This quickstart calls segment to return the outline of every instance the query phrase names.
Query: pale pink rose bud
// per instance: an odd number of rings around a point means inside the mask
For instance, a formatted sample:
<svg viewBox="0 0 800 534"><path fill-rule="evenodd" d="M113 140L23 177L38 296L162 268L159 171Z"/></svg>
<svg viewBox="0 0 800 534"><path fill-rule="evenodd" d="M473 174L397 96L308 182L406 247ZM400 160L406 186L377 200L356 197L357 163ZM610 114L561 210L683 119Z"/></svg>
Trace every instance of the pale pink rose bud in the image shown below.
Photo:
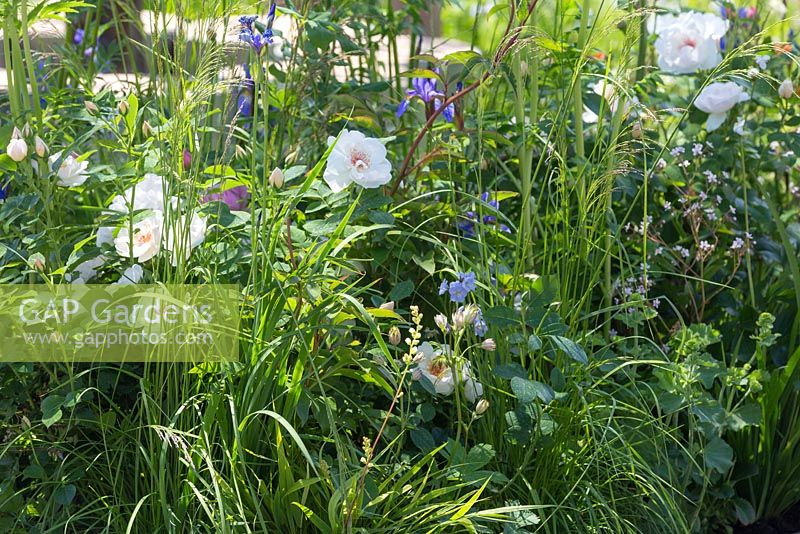
<svg viewBox="0 0 800 534"><path fill-rule="evenodd" d="M92 102L87 100L88 101L84 101L84 104L86 109L90 114L94 115L98 113L99 113L99 109L97 105L96 104Z"/></svg>
<svg viewBox="0 0 800 534"><path fill-rule="evenodd" d="M475 410L476 415L481 415L487 411L490 405L489 401L485 399L480 399L476 405Z"/></svg>
<svg viewBox="0 0 800 534"><path fill-rule="evenodd" d="M484 339L481 345L483 349L488 351L492 351L496 350L496 344L493 338L487 338L485 339Z"/></svg>
<svg viewBox="0 0 800 534"><path fill-rule="evenodd" d="M385 310L393 311L395 307L395 305L394 301L388 301L388 302L381 304L379 308Z"/></svg>
<svg viewBox="0 0 800 534"><path fill-rule="evenodd" d="M43 140L37 135L35 138L35 150L36 154L40 157L45 157L49 150L47 146Z"/></svg>

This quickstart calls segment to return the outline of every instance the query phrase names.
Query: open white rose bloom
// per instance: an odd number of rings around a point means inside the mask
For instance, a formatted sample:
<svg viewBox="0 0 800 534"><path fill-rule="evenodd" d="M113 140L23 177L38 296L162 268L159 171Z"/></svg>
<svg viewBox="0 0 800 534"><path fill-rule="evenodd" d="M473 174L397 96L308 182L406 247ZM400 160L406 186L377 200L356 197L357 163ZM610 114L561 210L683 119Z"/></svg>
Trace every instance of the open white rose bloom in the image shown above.
<svg viewBox="0 0 800 534"><path fill-rule="evenodd" d="M56 173L58 178L57 185L64 187L73 187L82 185L88 177L86 170L88 166L88 161L79 161L75 154L70 154L63 158L57 168L55 167L64 152L59 152L50 156L49 161L51 169Z"/></svg>
<svg viewBox="0 0 800 534"><path fill-rule="evenodd" d="M716 82L705 87L693 104L699 109L709 114L706 124L706 128L708 132L712 132L721 126L727 118L729 111L737 104L749 100L749 96L742 87L733 82Z"/></svg>
<svg viewBox="0 0 800 534"><path fill-rule="evenodd" d="M134 258L140 262L145 262L151 259L160 251L163 229L163 214L159 211L153 211L151 215L131 225L123 224L114 240L115 249L122 258Z"/></svg>
<svg viewBox="0 0 800 534"><path fill-rule="evenodd" d="M118 254L124 257L132 257L141 262L146 262L157 254L162 246L172 253L171 260L174 266L179 258L189 259L192 250L203 242L207 229L205 219L196 213L192 213L190 219L178 197L165 197L167 187L162 177L152 173L147 173L143 180L113 199L109 209L121 214L135 213L145 211L149 213L144 219L134 218L133 231L133 240L131 240L131 222L122 224L114 237L115 227L102 227L97 230L97 246L113 242Z"/></svg>
<svg viewBox="0 0 800 534"><path fill-rule="evenodd" d="M483 385L472 377L469 363L461 358L459 362L454 362L450 348L445 345L437 349L427 342L423 342L417 349L417 365L413 371L413 378L418 381L424 377L432 384L437 394L445 396L451 395L455 391L456 385L455 376L453 372L454 367L461 370L460 384L464 387L465 398L473 404L483 393Z"/></svg>
<svg viewBox="0 0 800 534"><path fill-rule="evenodd" d="M729 29L729 22L714 14L695 12L685 12L678 15L659 15L651 24L650 30L658 36L655 45L658 56L658 66L664 71L677 74L693 73L702 70L712 69L721 63L720 40Z"/></svg>
<svg viewBox="0 0 800 534"><path fill-rule="evenodd" d="M391 164L387 159L387 152L385 146L378 139L366 137L362 132L344 130L339 137L338 142L335 137L328 137L328 145L336 143L329 156L323 178L334 193L340 192L353 182L365 188L376 188L387 183L391 180Z"/></svg>

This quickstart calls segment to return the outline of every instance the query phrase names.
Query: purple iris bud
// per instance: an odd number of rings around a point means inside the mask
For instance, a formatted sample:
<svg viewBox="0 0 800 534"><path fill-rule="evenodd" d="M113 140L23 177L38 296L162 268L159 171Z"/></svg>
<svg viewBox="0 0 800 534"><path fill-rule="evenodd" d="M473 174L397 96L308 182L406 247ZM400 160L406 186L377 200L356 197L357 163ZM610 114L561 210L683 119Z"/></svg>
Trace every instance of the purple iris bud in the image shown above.
<svg viewBox="0 0 800 534"><path fill-rule="evenodd" d="M398 106L396 113L396 117L399 118L405 113L409 105L410 101L407 99L403 99L399 105Z"/></svg>
<svg viewBox="0 0 800 534"><path fill-rule="evenodd" d="M507 233L511 234L512 232L510 228L505 224L502 223L498 225L501 232Z"/></svg>
<svg viewBox="0 0 800 534"><path fill-rule="evenodd" d="M208 203L208 202L217 201L221 202L227 205L230 210L236 210L241 211L247 209L248 203L249 203L250 193L246 185L242 185L220 192L215 192L207 194L203 198L203 202Z"/></svg>
<svg viewBox="0 0 800 534"><path fill-rule="evenodd" d="M483 223L486 224L494 224L497 220L495 216L491 215L485 215L483 218Z"/></svg>
<svg viewBox="0 0 800 534"><path fill-rule="evenodd" d="M726 47L726 39L723 37L721 37L719 43L720 49L721 51L725 51Z"/></svg>
<svg viewBox="0 0 800 534"><path fill-rule="evenodd" d="M189 170L191 166L192 160L192 155L190 151L188 149L184 148L182 156L182 161L183 169L185 170Z"/></svg>
<svg viewBox="0 0 800 534"><path fill-rule="evenodd" d="M266 25L267 28L270 29L272 28L275 16L276 10L276 3L272 2L267 16Z"/></svg>
<svg viewBox="0 0 800 534"><path fill-rule="evenodd" d="M79 28L75 30L73 37L73 41L74 45L78 46L82 44L85 34L85 30L81 28Z"/></svg>
<svg viewBox="0 0 800 534"><path fill-rule="evenodd" d="M10 188L10 182L8 181L0 181L0 200L4 200L4 199L8 198L8 196Z"/></svg>
<svg viewBox="0 0 800 534"><path fill-rule="evenodd" d="M443 116L447 122L453 122L455 115L455 106L453 102L445 107L442 113ZM438 110L441 105L441 101L436 100L436 109Z"/></svg>
<svg viewBox="0 0 800 534"><path fill-rule="evenodd" d="M439 288L439 295L442 295L448 291L448 282L445 280L443 280Z"/></svg>

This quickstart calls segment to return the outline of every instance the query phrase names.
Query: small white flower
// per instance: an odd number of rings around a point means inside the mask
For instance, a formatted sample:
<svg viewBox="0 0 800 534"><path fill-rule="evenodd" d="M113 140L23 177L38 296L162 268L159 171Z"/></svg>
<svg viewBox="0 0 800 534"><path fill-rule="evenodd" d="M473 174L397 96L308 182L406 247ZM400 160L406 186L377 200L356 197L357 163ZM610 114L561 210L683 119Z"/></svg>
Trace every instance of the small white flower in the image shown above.
<svg viewBox="0 0 800 534"><path fill-rule="evenodd" d="M323 178L334 193L341 191L351 183L355 183L365 188L376 188L387 183L391 180L391 163L386 159L387 152L385 147L378 139L366 137L362 132L344 130L337 141L335 137L328 137L328 145L336 143L329 156Z"/></svg>
<svg viewBox="0 0 800 534"><path fill-rule="evenodd" d="M26 142L22 137L22 135L18 128L15 127L11 138L7 146L6 152L11 159L16 162L21 162L27 157L28 151L28 147Z"/></svg>
<svg viewBox="0 0 800 534"><path fill-rule="evenodd" d="M439 313L434 317L434 321L438 328L444 332L448 331L449 327L447 317L443 314Z"/></svg>
<svg viewBox="0 0 800 534"><path fill-rule="evenodd" d="M123 258L134 258L140 262L145 262L154 257L160 251L163 231L163 214L159 211L153 211L152 215L138 222L133 224L133 235L131 236L129 224L124 224L114 240L116 251Z"/></svg>
<svg viewBox="0 0 800 534"><path fill-rule="evenodd" d="M52 170L57 173L58 180L57 184L64 187L73 187L82 185L88 177L86 170L88 166L88 161L78 161L77 155L73 154L67 155L61 162L57 169L54 167L63 154L63 150L50 156L49 161Z"/></svg>
<svg viewBox="0 0 800 534"><path fill-rule="evenodd" d="M137 263L127 268L123 273L118 281L112 285L125 285L138 284L142 280L143 276L143 268Z"/></svg>
<svg viewBox="0 0 800 534"><path fill-rule="evenodd" d="M746 135L745 126L745 120L743 116L737 117L737 119L733 127L733 131L738 135L742 136Z"/></svg>
<svg viewBox="0 0 800 534"><path fill-rule="evenodd" d="M726 120L728 113L736 104L749 100L749 96L742 87L733 82L716 82L706 86L694 102L695 107L709 114L706 124L707 131L711 132L717 129Z"/></svg>
<svg viewBox="0 0 800 534"><path fill-rule="evenodd" d="M691 11L676 15L664 15L656 17L653 30L658 35L655 45L658 55L658 65L664 71L678 74L691 73L715 68L722 60L719 43L729 27L729 22L714 14Z"/></svg>
<svg viewBox="0 0 800 534"><path fill-rule="evenodd" d="M769 55L763 54L762 55L758 55L755 57L755 61L758 66L760 70L765 70L770 59L771 59Z"/></svg>
<svg viewBox="0 0 800 534"><path fill-rule="evenodd" d="M780 97L784 99L790 99L794 94L794 90L793 83L790 79L786 79L779 85L778 92Z"/></svg>

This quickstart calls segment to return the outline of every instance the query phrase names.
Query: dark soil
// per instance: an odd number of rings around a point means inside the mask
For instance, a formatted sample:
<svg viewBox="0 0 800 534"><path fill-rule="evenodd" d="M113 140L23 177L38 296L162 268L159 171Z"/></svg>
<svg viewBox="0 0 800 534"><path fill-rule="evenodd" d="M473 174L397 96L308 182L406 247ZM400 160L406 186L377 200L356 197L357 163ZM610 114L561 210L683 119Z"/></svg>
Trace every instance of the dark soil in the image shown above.
<svg viewBox="0 0 800 534"><path fill-rule="evenodd" d="M737 526L733 529L734 534L795 534L800 533L800 503L798 503L784 513L781 517L762 520L748 526Z"/></svg>

